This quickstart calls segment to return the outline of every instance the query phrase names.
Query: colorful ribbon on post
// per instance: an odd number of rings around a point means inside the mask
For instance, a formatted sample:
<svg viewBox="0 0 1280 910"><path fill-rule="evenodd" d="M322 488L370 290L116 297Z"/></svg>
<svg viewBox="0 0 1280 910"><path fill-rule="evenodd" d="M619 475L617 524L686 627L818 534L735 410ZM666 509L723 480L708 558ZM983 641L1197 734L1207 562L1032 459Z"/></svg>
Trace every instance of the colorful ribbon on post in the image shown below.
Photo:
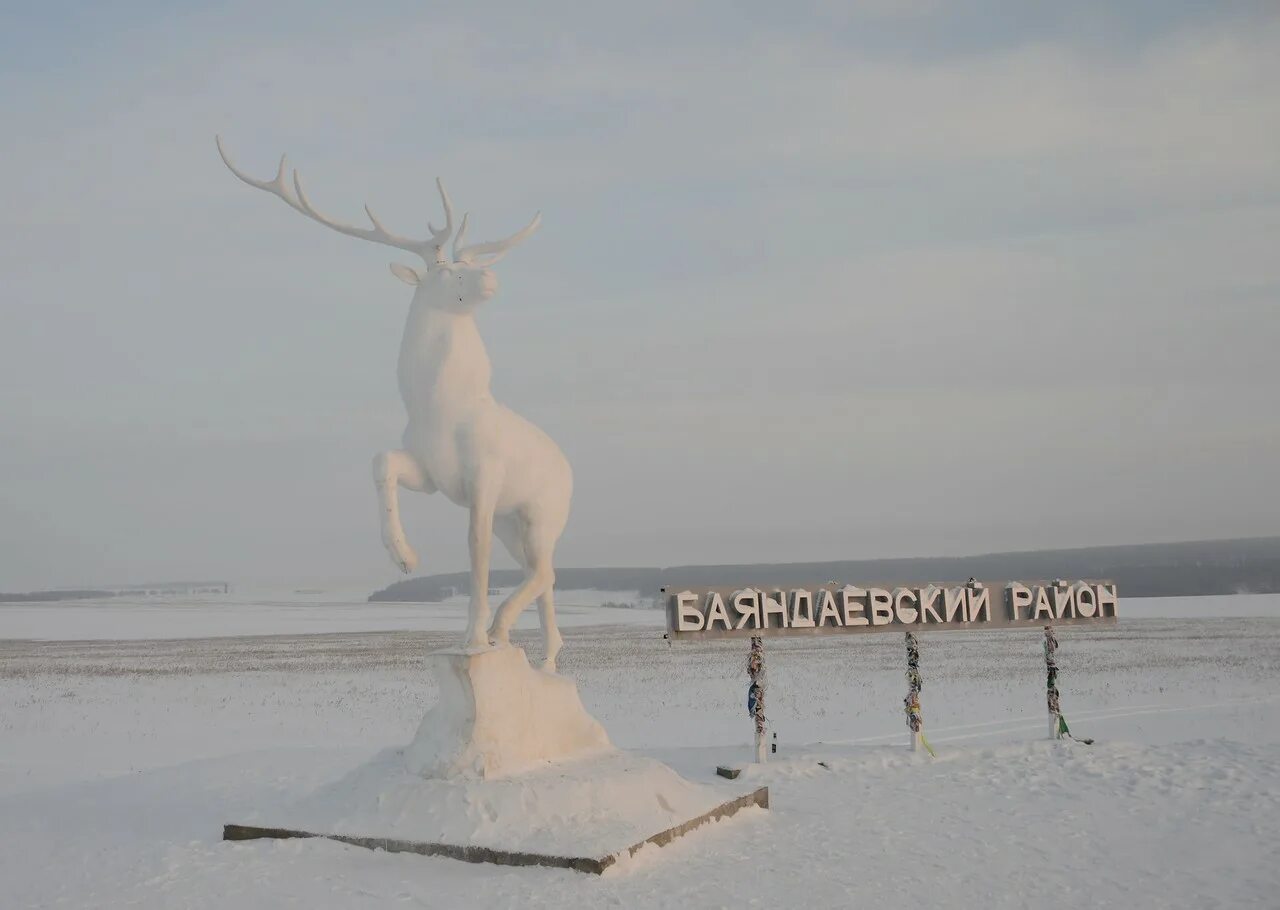
<svg viewBox="0 0 1280 910"><path fill-rule="evenodd" d="M905 637L907 656L907 667L906 676L909 686L909 690L904 702L907 724L912 733L920 735L920 740L932 757L936 754L923 734L923 722L919 694L922 688L922 681L919 669L919 651L917 638L914 633L907 631Z"/></svg>
<svg viewBox="0 0 1280 910"><path fill-rule="evenodd" d="M1052 625L1045 625L1044 630L1044 649L1046 669L1047 710L1054 720L1054 728L1058 737L1064 736L1080 743L1088 745L1093 744L1093 739L1078 739L1072 735L1060 708L1060 692L1057 686L1058 670L1056 655L1058 644Z"/></svg>
<svg viewBox="0 0 1280 910"><path fill-rule="evenodd" d="M748 698L748 712L754 719L757 736L763 738L766 724L765 712L765 676L762 637L752 636L747 668L750 679Z"/></svg>
<svg viewBox="0 0 1280 910"><path fill-rule="evenodd" d="M1061 716L1060 705L1060 693L1057 686L1058 667L1056 663L1056 652L1058 644L1052 625L1045 625L1044 630L1044 649L1047 679L1047 704L1048 712L1060 721Z"/></svg>

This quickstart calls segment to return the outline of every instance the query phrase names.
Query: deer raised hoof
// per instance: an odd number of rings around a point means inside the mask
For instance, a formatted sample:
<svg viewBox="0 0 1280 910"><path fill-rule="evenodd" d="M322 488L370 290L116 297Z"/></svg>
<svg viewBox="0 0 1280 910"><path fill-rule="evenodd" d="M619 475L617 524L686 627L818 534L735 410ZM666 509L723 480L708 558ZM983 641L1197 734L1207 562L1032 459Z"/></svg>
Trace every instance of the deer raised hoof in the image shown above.
<svg viewBox="0 0 1280 910"><path fill-rule="evenodd" d="M419 558L404 538L403 532L389 536L384 528L383 541L393 563L405 574L410 574L416 569L419 563Z"/></svg>
<svg viewBox="0 0 1280 910"><path fill-rule="evenodd" d="M405 574L411 573L418 565L418 557L408 542L399 517L398 500L398 487L403 486L410 490L430 492L433 488L426 479L425 474L410 453L402 450L393 450L377 454L373 461L373 477L378 494L381 513L381 535L383 543L394 564Z"/></svg>

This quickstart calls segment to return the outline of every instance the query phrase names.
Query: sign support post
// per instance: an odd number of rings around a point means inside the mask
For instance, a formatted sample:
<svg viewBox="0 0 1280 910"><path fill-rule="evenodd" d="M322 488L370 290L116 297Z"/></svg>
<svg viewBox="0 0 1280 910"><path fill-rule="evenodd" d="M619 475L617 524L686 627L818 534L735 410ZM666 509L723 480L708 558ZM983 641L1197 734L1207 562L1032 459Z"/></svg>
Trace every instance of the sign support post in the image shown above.
<svg viewBox="0 0 1280 910"><path fill-rule="evenodd" d="M1056 652L1058 644L1052 624L1044 626L1044 650L1046 669L1046 688L1049 725L1049 736L1051 740L1061 739L1060 702L1060 693L1056 685L1057 681L1058 668L1056 662Z"/></svg>
<svg viewBox="0 0 1280 910"><path fill-rule="evenodd" d="M759 636L753 636L751 640L748 663L748 673L751 680L748 697L748 708L754 722L756 763L766 763L767 757L765 730L766 725L765 708L765 674L763 648L763 639Z"/></svg>
<svg viewBox="0 0 1280 910"><path fill-rule="evenodd" d="M909 748L913 753L920 750L923 725L920 700L920 692L923 687L919 669L919 652L917 638L913 632L907 630L905 637L907 660L906 676L910 689L904 700L906 719L910 732Z"/></svg>

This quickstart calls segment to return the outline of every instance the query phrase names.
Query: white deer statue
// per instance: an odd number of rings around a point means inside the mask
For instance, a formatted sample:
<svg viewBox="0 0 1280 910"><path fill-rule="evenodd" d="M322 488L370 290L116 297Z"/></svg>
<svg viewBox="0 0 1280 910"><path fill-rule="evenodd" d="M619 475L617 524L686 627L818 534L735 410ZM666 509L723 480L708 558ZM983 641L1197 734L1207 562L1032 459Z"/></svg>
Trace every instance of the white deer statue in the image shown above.
<svg viewBox="0 0 1280 910"><path fill-rule="evenodd" d="M562 640L556 625L553 597L555 546L568 520L573 478L566 457L546 433L495 400L490 389L491 365L474 319L474 311L497 292L497 280L490 267L538 228L541 216L505 240L463 246L468 216L455 228L453 208L443 185L437 178L446 224L439 231L429 224L430 239L418 240L389 233L366 205L372 228L360 228L335 221L315 210L295 169L287 182L284 156L273 180L255 180L233 165L218 136L217 147L224 163L242 182L275 195L298 212L341 233L415 253L426 263L422 270L393 262L392 274L416 288L405 325L398 362L399 389L409 418L400 447L377 454L372 467L381 509L383 541L395 565L408 574L419 562L407 540L399 518L398 487L429 494L438 491L470 512L471 592L466 647L507 646L510 628L526 605L538 599L546 654L544 669L554 671ZM488 584L492 540L495 533L525 572L524 581L500 604L489 626ZM444 250L452 235L451 255Z"/></svg>

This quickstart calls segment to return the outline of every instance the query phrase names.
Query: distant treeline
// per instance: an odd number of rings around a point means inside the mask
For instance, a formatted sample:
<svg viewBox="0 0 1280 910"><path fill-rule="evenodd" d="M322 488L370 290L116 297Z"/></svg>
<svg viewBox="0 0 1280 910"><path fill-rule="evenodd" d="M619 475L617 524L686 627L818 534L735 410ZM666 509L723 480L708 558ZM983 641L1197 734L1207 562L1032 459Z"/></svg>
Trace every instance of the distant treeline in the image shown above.
<svg viewBox="0 0 1280 910"><path fill-rule="evenodd" d="M104 599L121 596L149 596L169 594L195 594L228 593L230 586L225 582L183 582L128 586L106 589L69 589L14 593L0 592L0 603L13 602L51 602L93 599Z"/></svg>
<svg viewBox="0 0 1280 910"><path fill-rule="evenodd" d="M51 590L22 593L8 593L0 592L0 602L44 602L107 598L115 596L114 592L98 590Z"/></svg>
<svg viewBox="0 0 1280 910"><path fill-rule="evenodd" d="M913 582L958 582L972 577L989 580L1093 578L1114 580L1122 597L1173 596L1280 592L1280 537L1256 538L1002 553L960 557L935 557L773 564L654 567L557 568L556 588L638 592L656 595L662 586L690 587L720 585L785 586L826 582L872 582L892 585ZM368 600L434 602L469 590L469 573L461 572L408 579L373 593ZM491 585L504 587L519 584L523 574L517 570L491 571Z"/></svg>

